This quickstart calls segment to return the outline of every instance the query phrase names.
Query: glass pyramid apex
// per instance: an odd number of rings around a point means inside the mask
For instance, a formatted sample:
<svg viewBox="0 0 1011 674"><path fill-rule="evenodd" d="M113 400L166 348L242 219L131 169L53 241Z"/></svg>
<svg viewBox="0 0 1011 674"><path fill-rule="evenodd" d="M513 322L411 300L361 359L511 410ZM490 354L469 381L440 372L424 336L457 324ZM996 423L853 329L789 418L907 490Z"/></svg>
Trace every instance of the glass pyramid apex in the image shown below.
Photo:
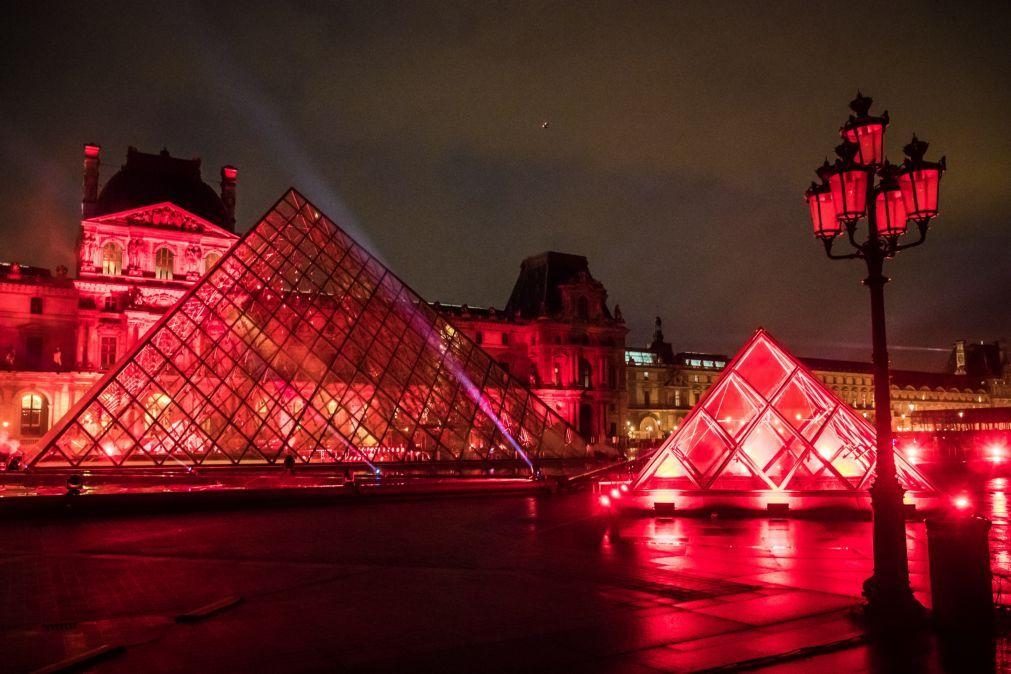
<svg viewBox="0 0 1011 674"><path fill-rule="evenodd" d="M875 432L871 425L830 391L763 329L758 329L676 431L659 448L633 481L634 489L651 489L750 491L763 488L773 491L854 491L869 488L875 469ZM896 452L895 459L899 481L905 488L920 491L934 489L918 470ZM714 444L727 450L704 463L692 458L697 455L714 457Z"/></svg>
<svg viewBox="0 0 1011 674"><path fill-rule="evenodd" d="M522 460L532 469L540 458L585 458L587 443L544 403L294 189L289 191L41 440L30 464L36 467L184 467L215 465L272 465L284 462L365 464L376 470L379 463L404 462Z"/></svg>

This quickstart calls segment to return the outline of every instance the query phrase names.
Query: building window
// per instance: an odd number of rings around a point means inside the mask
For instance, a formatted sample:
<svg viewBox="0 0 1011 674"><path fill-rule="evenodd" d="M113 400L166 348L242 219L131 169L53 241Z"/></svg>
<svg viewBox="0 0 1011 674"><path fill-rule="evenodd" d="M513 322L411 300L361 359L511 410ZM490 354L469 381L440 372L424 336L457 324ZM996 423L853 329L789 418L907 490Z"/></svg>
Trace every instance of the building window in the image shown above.
<svg viewBox="0 0 1011 674"><path fill-rule="evenodd" d="M499 360L498 364L507 374L510 373L510 366L509 362L503 360Z"/></svg>
<svg viewBox="0 0 1011 674"><path fill-rule="evenodd" d="M33 368L37 368L42 365L43 339L41 335L28 335L26 338L26 354L29 367Z"/></svg>
<svg viewBox="0 0 1011 674"><path fill-rule="evenodd" d="M480 346L483 342L483 332L479 331L475 333L475 343Z"/></svg>
<svg viewBox="0 0 1011 674"><path fill-rule="evenodd" d="M674 404L677 408L681 406L681 390L679 389L675 390L674 399Z"/></svg>
<svg viewBox="0 0 1011 674"><path fill-rule="evenodd" d="M218 251L213 251L206 254L204 258L204 270L205 274L221 257L221 255Z"/></svg>
<svg viewBox="0 0 1011 674"><path fill-rule="evenodd" d="M589 303L586 297L579 297L577 300L576 313L577 311L577 318L581 320L589 320Z"/></svg>
<svg viewBox="0 0 1011 674"><path fill-rule="evenodd" d="M643 393L644 405L648 408L651 404L651 392L648 390L644 390Z"/></svg>
<svg viewBox="0 0 1011 674"><path fill-rule="evenodd" d="M38 393L29 393L22 396L21 401L21 435L35 437L43 435L48 429L49 405L46 397Z"/></svg>
<svg viewBox="0 0 1011 674"><path fill-rule="evenodd" d="M156 251L155 258L155 275L157 279L164 280L170 280L173 278L174 264L174 255L170 249L166 248L161 248Z"/></svg>
<svg viewBox="0 0 1011 674"><path fill-rule="evenodd" d="M509 343L509 334L504 332L501 335L501 344L506 345L510 344Z"/></svg>
<svg viewBox="0 0 1011 674"><path fill-rule="evenodd" d="M103 247L102 262L102 270L104 274L111 275L120 275L122 270L122 250L116 243L110 242Z"/></svg>
<svg viewBox="0 0 1011 674"><path fill-rule="evenodd" d="M553 368L553 382L555 386L561 386L561 381L560 368L559 364L556 363Z"/></svg>
<svg viewBox="0 0 1011 674"><path fill-rule="evenodd" d="M117 360L117 337L102 337L100 344L100 368L106 369L112 366Z"/></svg>
<svg viewBox="0 0 1011 674"><path fill-rule="evenodd" d="M579 368L579 380L581 385L585 388L592 388L592 369L588 361L584 359L580 359Z"/></svg>
<svg viewBox="0 0 1011 674"><path fill-rule="evenodd" d="M43 297L31 297L30 300L30 314L43 314Z"/></svg>
<svg viewBox="0 0 1011 674"><path fill-rule="evenodd" d="M105 296L103 305L105 311L117 311L118 309L116 298L115 296L110 294L110 295Z"/></svg>

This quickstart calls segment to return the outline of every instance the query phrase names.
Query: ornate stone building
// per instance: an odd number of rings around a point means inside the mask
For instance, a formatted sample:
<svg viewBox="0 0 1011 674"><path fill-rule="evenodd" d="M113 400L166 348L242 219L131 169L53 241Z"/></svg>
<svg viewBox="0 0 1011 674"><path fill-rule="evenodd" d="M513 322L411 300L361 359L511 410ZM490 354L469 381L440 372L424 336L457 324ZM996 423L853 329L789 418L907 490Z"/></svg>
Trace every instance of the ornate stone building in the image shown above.
<svg viewBox="0 0 1011 674"><path fill-rule="evenodd" d="M433 303L436 307L513 374L528 382L532 390L575 427L592 443L610 443L619 436L625 415L625 338L627 331L619 307L608 308L606 287L592 276L586 257L556 252L547 252L524 260L510 297L503 309Z"/></svg>
<svg viewBox="0 0 1011 674"><path fill-rule="evenodd" d="M201 160L171 157L167 151L152 155L129 148L125 164L99 190L101 149L95 144L84 145L84 180L75 278L70 277L65 266L58 267L54 276L48 270L14 264L0 264L0 433L0 459L15 445L31 444L62 416L91 384L144 334L157 320L238 238L233 229L237 171L232 165L221 168L220 194L201 180Z"/></svg>

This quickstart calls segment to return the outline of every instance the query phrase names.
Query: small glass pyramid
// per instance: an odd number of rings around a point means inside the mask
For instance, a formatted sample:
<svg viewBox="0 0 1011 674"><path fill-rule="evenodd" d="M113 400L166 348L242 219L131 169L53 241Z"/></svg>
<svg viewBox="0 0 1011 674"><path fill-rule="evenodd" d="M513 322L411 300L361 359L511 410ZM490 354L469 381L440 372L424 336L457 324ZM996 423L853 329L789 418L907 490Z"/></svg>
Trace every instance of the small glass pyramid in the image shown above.
<svg viewBox="0 0 1011 674"><path fill-rule="evenodd" d="M647 490L661 489L692 490L854 491L868 488L874 473L875 433L872 426L833 394L764 330L759 328L677 430L661 446L635 479L633 488ZM933 489L925 477L897 453L895 459L899 482L906 488L920 492Z"/></svg>
<svg viewBox="0 0 1011 674"><path fill-rule="evenodd" d="M275 464L290 457L298 462L368 464L407 462L523 460L532 467L540 458L584 458L588 446L556 413L442 317L375 258L293 189L289 191L78 403L41 441L30 465L37 467L126 467Z"/></svg>

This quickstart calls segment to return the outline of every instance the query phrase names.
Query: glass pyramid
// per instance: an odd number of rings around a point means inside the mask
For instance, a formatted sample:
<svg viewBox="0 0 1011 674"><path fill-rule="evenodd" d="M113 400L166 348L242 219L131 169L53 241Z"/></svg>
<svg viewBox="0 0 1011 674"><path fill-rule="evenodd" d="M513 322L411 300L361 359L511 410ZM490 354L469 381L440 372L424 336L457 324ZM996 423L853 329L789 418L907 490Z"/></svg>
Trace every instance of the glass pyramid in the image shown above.
<svg viewBox="0 0 1011 674"><path fill-rule="evenodd" d="M375 258L293 189L289 191L41 441L31 464L37 467L126 467L275 464L292 457L296 462L368 464L407 462L523 460L531 467L542 458L584 458L588 446L557 414L443 318Z"/></svg>
<svg viewBox="0 0 1011 674"><path fill-rule="evenodd" d="M636 489L813 491L860 490L868 488L874 473L875 433L872 426L833 394L764 330L758 329L679 428L657 451L633 482ZM896 453L895 459L899 480L905 488L916 491L933 490L922 474Z"/></svg>

